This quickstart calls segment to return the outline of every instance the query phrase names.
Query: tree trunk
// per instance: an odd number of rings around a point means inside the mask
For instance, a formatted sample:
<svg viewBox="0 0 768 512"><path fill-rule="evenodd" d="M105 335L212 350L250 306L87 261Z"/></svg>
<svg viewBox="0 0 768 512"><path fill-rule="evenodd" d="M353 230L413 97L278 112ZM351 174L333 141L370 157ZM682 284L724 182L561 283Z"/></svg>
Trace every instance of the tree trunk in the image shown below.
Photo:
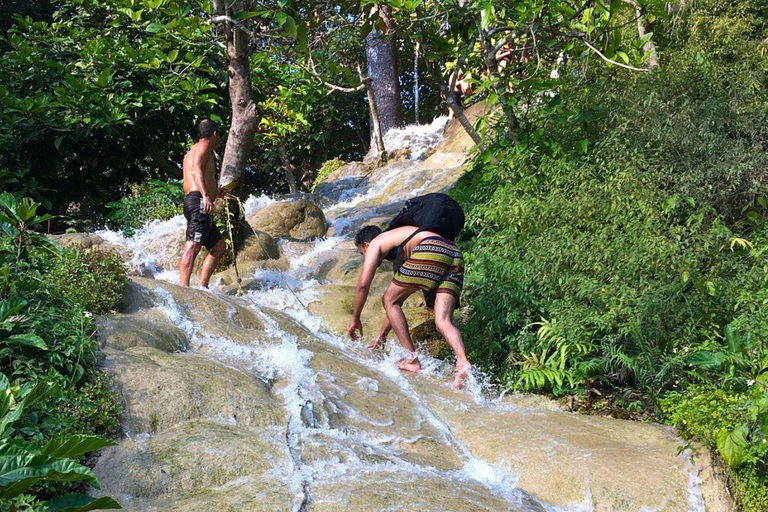
<svg viewBox="0 0 768 512"><path fill-rule="evenodd" d="M278 155L286 175L286 179L289 187L289 192L293 194L298 192L295 176L295 166L291 163L286 150L285 145L281 140L277 146Z"/></svg>
<svg viewBox="0 0 768 512"><path fill-rule="evenodd" d="M246 164L251 155L257 127L260 120L260 114L253 100L249 61L248 41L247 36L237 25L227 21L225 27L230 100L232 111L232 117L222 164L220 185L231 191L239 188ZM230 3L225 12L217 12L217 14L231 16L246 9L242 0ZM224 3L216 2L213 4L220 6Z"/></svg>
<svg viewBox="0 0 768 512"><path fill-rule="evenodd" d="M419 42L424 50L424 60L427 73L433 83L439 90L446 103L466 132L480 149L484 151L486 147L480 135L474 128L467 118L462 107L456 102L452 92L455 85L455 80L456 74L454 73L454 77L449 85L447 85L440 74L435 68L429 59L427 47L425 46L421 37L419 37ZM464 59L459 59L459 67L463 66ZM471 45L474 46L474 40Z"/></svg>
<svg viewBox="0 0 768 512"><path fill-rule="evenodd" d="M396 58L396 43L394 33L394 26L391 16L391 6L379 5L379 14L386 28L384 33L375 29L370 32L366 39L366 54L368 75L372 80L372 88L376 104L382 136L394 128L401 128L403 124L403 109L400 94ZM372 129L372 148L375 143Z"/></svg>
<svg viewBox="0 0 768 512"><path fill-rule="evenodd" d="M491 39L486 30L482 28L481 24L478 19L477 27L479 31L482 50L483 61L494 90L502 107L505 117L509 129L516 133L519 129L519 122L513 110L513 106L507 101L508 91L505 84L501 81L498 75L498 65L496 59L496 51Z"/></svg>
<svg viewBox="0 0 768 512"><path fill-rule="evenodd" d="M361 77L361 81L365 87L369 104L369 110L371 121L372 138L375 143L379 156L381 162L386 163L386 150L384 144L378 108L376 104L376 98L373 89L371 77Z"/></svg>
<svg viewBox="0 0 768 512"><path fill-rule="evenodd" d="M654 42L650 40L644 44L643 48L648 58L648 68L654 68L658 67L658 54ZM647 29L640 6L634 0L630 0L635 9L637 17L637 26L638 36L641 38L647 34Z"/></svg>
<svg viewBox="0 0 768 512"><path fill-rule="evenodd" d="M420 49L420 43L416 41L414 49L414 64L413 68L414 82L413 88L414 100L414 114L415 124L419 125L419 79L418 72L419 70L418 65Z"/></svg>

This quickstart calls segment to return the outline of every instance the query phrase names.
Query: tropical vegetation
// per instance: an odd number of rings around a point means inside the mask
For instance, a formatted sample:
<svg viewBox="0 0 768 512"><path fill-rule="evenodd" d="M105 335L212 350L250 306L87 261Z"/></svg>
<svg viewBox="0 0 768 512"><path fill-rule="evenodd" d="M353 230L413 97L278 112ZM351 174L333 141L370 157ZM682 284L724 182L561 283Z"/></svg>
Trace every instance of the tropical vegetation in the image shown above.
<svg viewBox="0 0 768 512"><path fill-rule="evenodd" d="M81 436L59 451L60 436L113 435L120 407L105 378L95 370L92 315L115 309L125 277L116 254L62 250L42 234L107 226L128 236L148 221L178 214L181 155L194 137L194 121L210 116L230 135L221 158L227 181L236 194L309 191L344 162L362 158L380 144L379 133L418 119L425 120L450 110L478 144L464 178L452 193L466 208L469 222L460 242L468 260L465 336L471 357L503 389L533 391L561 397L579 410L670 423L689 439L709 445L733 476L735 494L743 510L768 510L768 260L768 127L768 7L763 2L623 0L340 0L336 2L179 0L37 0L0 7L0 184L0 253L0 371L10 414L18 415L4 433L29 462L55 456L69 460L71 473L46 473L58 483L33 482L13 498L19 504L42 503L69 490L71 478L94 484L77 459L101 443ZM461 105L452 93L459 70L475 93ZM483 100L491 113L472 125L464 108Z"/></svg>

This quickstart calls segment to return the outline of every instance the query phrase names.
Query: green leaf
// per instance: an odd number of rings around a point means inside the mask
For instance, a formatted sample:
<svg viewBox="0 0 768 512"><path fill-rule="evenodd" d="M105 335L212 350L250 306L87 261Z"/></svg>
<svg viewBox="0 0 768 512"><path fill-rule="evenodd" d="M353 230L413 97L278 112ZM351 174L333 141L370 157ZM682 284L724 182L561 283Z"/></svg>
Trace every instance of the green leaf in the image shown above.
<svg viewBox="0 0 768 512"><path fill-rule="evenodd" d="M10 346L22 346L44 350L48 350L48 347L42 338L34 334L17 334L9 337L4 340L0 340L0 342L4 343Z"/></svg>
<svg viewBox="0 0 768 512"><path fill-rule="evenodd" d="M577 142L577 148L581 154L586 154L586 153L588 149L589 142L587 139L583 139Z"/></svg>
<svg viewBox="0 0 768 512"><path fill-rule="evenodd" d="M709 371L715 371L721 368L726 359L725 355L719 352L703 351L698 351L691 354L686 358L686 362L692 366L696 366Z"/></svg>
<svg viewBox="0 0 768 512"><path fill-rule="evenodd" d="M22 309L27 303L25 300L18 298L12 298L0 302L0 322L3 322L7 319L12 315Z"/></svg>
<svg viewBox="0 0 768 512"><path fill-rule="evenodd" d="M725 334L725 338L727 342L728 348L730 352L735 353L739 352L743 349L741 338L738 333L735 329L732 324L728 323L724 328Z"/></svg>
<svg viewBox="0 0 768 512"><path fill-rule="evenodd" d="M145 29L146 32L151 34L155 34L157 33L165 27L164 25L156 22L150 22Z"/></svg>
<svg viewBox="0 0 768 512"><path fill-rule="evenodd" d="M297 39L297 26L296 22L292 16L286 16L284 27L287 36L292 39Z"/></svg>
<svg viewBox="0 0 768 512"><path fill-rule="evenodd" d="M746 438L749 433L748 425L742 424L731 432L724 429L719 431L716 437L716 442L718 451L727 464L733 468L738 467L744 460L746 456L748 445Z"/></svg>
<svg viewBox="0 0 768 512"><path fill-rule="evenodd" d="M51 481L76 482L85 482L97 488L99 484L97 478L89 468L69 459L57 459L42 455L17 455L13 456L0 456L0 496L9 499L25 491L40 480Z"/></svg>
<svg viewBox="0 0 768 512"><path fill-rule="evenodd" d="M42 449L42 454L55 457L76 458L87 453L109 446L116 445L113 441L95 436L81 435L67 436L51 439Z"/></svg>
<svg viewBox="0 0 768 512"><path fill-rule="evenodd" d="M95 498L82 494L71 493L48 501L44 504L50 512L86 512L94 510L113 509L119 509L123 508L113 499L108 497Z"/></svg>

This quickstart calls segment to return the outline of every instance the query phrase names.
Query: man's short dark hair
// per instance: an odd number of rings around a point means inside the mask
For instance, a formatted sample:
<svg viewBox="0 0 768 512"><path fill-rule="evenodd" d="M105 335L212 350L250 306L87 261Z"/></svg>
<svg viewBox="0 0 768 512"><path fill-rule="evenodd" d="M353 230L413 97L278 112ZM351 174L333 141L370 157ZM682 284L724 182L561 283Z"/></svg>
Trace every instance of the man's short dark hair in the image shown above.
<svg viewBox="0 0 768 512"><path fill-rule="evenodd" d="M198 123L198 129L199 137L204 139L210 138L213 134L219 130L218 124L212 120L208 119L204 119Z"/></svg>
<svg viewBox="0 0 768 512"><path fill-rule="evenodd" d="M358 247L365 243L369 243L383 231L379 227L372 225L368 225L362 227L360 231L356 234L355 239L355 246Z"/></svg>

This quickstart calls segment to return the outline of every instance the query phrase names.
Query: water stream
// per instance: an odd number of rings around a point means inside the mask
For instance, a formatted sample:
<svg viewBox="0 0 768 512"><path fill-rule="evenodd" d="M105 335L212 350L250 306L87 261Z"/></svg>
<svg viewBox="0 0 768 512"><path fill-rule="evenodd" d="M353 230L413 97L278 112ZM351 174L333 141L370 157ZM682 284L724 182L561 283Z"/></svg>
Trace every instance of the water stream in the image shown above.
<svg viewBox="0 0 768 512"><path fill-rule="evenodd" d="M125 440L102 457L96 469L103 483L103 493L114 495L130 510L363 510L478 511L705 510L700 481L687 453L676 454L680 441L664 427L567 414L546 400L526 395L500 396L476 373L466 391L451 391L451 365L423 355L424 372L415 376L402 374L394 365L401 348L391 340L387 352L372 352L340 335L330 319L347 320L350 278L339 284L320 268L348 268L351 277L360 262L349 239L361 224L393 214L405 198L450 186L461 171L463 154L438 150L447 118L389 135L387 147L410 146L410 158L373 171L354 169L320 191L330 234L313 242L279 240L280 250L290 267L284 271L269 262L245 277L244 292L234 295L214 277L211 290L176 287L178 246L166 241L182 235L183 217L148 224L129 239L111 231L97 234L125 253L135 274L125 311L103 322L106 363L126 403ZM247 214L284 199L252 197L245 204ZM186 340L185 350L167 351L160 345L167 335ZM375 322L382 317L375 295L367 307ZM131 335L137 325L147 326L149 334Z"/></svg>

